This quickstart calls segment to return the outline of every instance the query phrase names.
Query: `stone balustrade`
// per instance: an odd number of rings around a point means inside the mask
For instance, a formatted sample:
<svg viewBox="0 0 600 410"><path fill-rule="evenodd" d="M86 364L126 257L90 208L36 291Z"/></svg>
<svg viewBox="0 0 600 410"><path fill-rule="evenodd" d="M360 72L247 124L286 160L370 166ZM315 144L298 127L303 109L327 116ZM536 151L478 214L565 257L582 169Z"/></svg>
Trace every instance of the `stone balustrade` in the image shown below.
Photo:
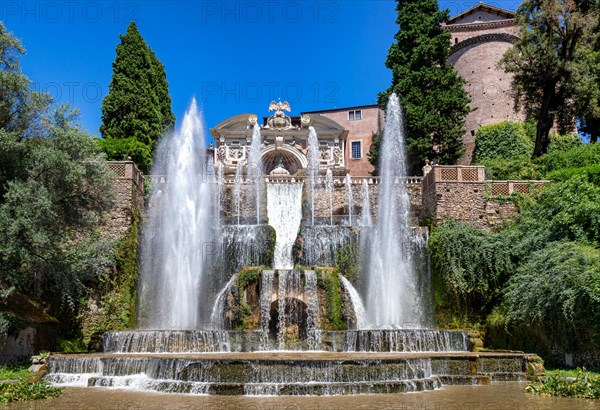
<svg viewBox="0 0 600 410"><path fill-rule="evenodd" d="M274 176L264 176L264 180L266 183L271 182L279 183L290 182L306 182L310 177L303 176L272 175ZM369 185L380 185L380 176L364 176L356 177L350 176L350 183L353 185L362 185L365 179ZM398 177L395 182L413 186L421 185L424 177L416 176L409 176L407 177ZM166 181L167 176L163 175L149 175L148 177L152 182L163 183ZM338 186L345 185L346 181L346 176L333 176L333 182L334 186ZM236 179L234 175L226 175L223 179L224 185L233 185ZM326 175L319 175L316 180L317 185L326 183ZM244 174L241 181L242 184L254 184L254 181L248 178ZM212 174L210 180L216 183L216 178Z"/></svg>

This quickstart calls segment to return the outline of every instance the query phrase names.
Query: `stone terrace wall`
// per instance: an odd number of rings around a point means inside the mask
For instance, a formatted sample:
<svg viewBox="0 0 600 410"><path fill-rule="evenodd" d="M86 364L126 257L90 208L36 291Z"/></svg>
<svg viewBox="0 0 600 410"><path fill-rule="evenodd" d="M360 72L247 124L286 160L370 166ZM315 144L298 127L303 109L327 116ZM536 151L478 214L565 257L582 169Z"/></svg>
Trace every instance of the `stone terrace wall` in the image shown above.
<svg viewBox="0 0 600 410"><path fill-rule="evenodd" d="M352 195L352 213L353 223L361 215L363 206L363 197L362 193L364 180L368 183L370 208L372 217L376 216L377 212L379 188L379 177L351 177ZM334 184L332 205L334 224L338 224L348 219L347 195L344 177L333 177ZM256 219L255 203L254 199L255 185L249 182L244 184L241 189L240 220L245 221L252 221ZM314 202L315 218L324 220L329 218L329 198L325 185L325 176L320 176L315 187L315 198ZM421 217L421 177L410 177L401 182L407 184L411 205L411 213L416 221ZM236 220L238 211L233 209L233 178L226 178L221 206L222 214L227 221ZM269 177L270 182L304 182L304 202L303 210L305 219L310 217L310 205L306 177ZM266 187L263 194L261 221L266 221Z"/></svg>
<svg viewBox="0 0 600 410"><path fill-rule="evenodd" d="M132 212L136 211L142 212L144 208L144 178L142 174L134 163L130 161L115 162L111 161L107 166L115 173L116 177L113 187L116 195L114 208L108 213L103 231L112 238L117 238L127 233L132 222Z"/></svg>
<svg viewBox="0 0 600 410"><path fill-rule="evenodd" d="M424 177L422 185L422 198L423 206L422 213L424 218L430 218L437 224L451 219L471 223L477 227L491 229L514 217L518 210L514 203L503 198L517 192L526 193L532 190L541 188L548 181L485 181L485 168L481 166L434 166L432 170Z"/></svg>

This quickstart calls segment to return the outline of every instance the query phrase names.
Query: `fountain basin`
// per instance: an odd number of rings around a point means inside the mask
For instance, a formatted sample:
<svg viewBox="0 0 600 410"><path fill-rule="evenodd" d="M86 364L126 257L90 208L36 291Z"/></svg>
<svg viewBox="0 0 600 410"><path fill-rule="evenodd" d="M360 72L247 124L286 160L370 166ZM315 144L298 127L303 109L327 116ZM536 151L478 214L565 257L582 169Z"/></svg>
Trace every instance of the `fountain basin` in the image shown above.
<svg viewBox="0 0 600 410"><path fill-rule="evenodd" d="M500 380L524 380L529 356L521 353L426 352L422 353L314 352L251 352L247 353L224 353L178 354L174 353L55 355L49 359L47 380L55 385L88 387L123 388L131 390L212 395L325 395L395 393L437 389L444 384L487 384Z"/></svg>
<svg viewBox="0 0 600 410"><path fill-rule="evenodd" d="M265 345L264 334L260 331L208 331L151 331L109 332L104 335L104 351L108 353L198 353L223 352L253 352L269 350L279 350L277 340L272 340ZM416 329L391 329L381 330L321 331L320 344L310 350L333 352L433 352L437 351L456 352L469 350L469 340L466 332ZM309 350L308 340L287 347L291 350Z"/></svg>

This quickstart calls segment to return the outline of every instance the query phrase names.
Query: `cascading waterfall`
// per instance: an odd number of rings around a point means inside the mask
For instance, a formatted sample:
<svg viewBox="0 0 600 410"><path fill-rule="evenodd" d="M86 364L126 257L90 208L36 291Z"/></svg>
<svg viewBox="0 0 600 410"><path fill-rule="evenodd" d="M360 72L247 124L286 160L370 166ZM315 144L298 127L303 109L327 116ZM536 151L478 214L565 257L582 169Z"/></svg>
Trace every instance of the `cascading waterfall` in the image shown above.
<svg viewBox="0 0 600 410"><path fill-rule="evenodd" d="M321 332L319 316L320 316L319 309L319 304L316 272L311 270L306 270L304 273L305 284L304 285L304 292L307 303L307 336L308 348L311 350L316 350L320 348L321 340Z"/></svg>
<svg viewBox="0 0 600 410"><path fill-rule="evenodd" d="M357 291L349 280L343 276L340 276L343 287L346 289L351 300L355 315L356 319L356 326L358 330L365 329L368 327L368 317L366 312L361 298Z"/></svg>
<svg viewBox="0 0 600 410"><path fill-rule="evenodd" d="M296 239L300 225L302 216L302 183L271 183L267 185L267 211L269 224L275 229L276 236L273 265L273 269L293 269L293 264L292 250Z"/></svg>
<svg viewBox="0 0 600 410"><path fill-rule="evenodd" d="M279 349L285 349L287 341L291 333L295 331L299 332L302 318L302 311L298 297L302 292L300 271L288 270L278 270L278 332L277 337Z"/></svg>
<svg viewBox="0 0 600 410"><path fill-rule="evenodd" d="M274 278L275 272L271 270L265 270L261 272L261 296L260 300L261 318L261 331L262 333L261 350L269 350L269 328L271 315L270 312L274 287Z"/></svg>
<svg viewBox="0 0 600 410"><path fill-rule="evenodd" d="M206 310L208 294L202 292L210 281L210 273L203 263L204 244L212 241L212 232L215 219L211 208L214 203L212 192L213 181L209 181L203 173L207 169L208 159L202 154L204 145L204 127L194 99L184 116L180 129L172 135L163 137L158 145L153 174L165 176L165 183L155 186L152 192L142 240L141 257L139 326L143 328L164 329L196 329L209 314Z"/></svg>
<svg viewBox="0 0 600 410"><path fill-rule="evenodd" d="M370 205L370 200L369 187L366 178L363 182L361 190L362 200L362 207L360 221L361 226L367 227L372 225L372 219Z"/></svg>
<svg viewBox="0 0 600 410"><path fill-rule="evenodd" d="M339 252L350 247L354 246L358 239L358 233L354 231L351 227L338 225L334 227L326 226L303 226L299 234L303 239L300 263L304 265L313 266L335 266L337 257L339 256Z"/></svg>
<svg viewBox="0 0 600 410"><path fill-rule="evenodd" d="M315 191L315 186L316 186L319 173L320 161L317 135L315 129L311 126L309 129L309 133L307 147L307 157L309 169L308 170L308 192L311 209L311 225L314 225L314 213Z"/></svg>
<svg viewBox="0 0 600 410"><path fill-rule="evenodd" d="M347 174L344 180L346 193L346 202L348 210L348 225L352 227L352 220L353 200L352 185L351 178L349 174Z"/></svg>
<svg viewBox="0 0 600 410"><path fill-rule="evenodd" d="M233 218L233 212L237 213L236 214L237 220L237 225L240 225L241 203L241 197L243 181L242 168L242 161L239 161L236 166L236 170L234 184L233 189L232 202L233 200L232 207L232 220Z"/></svg>
<svg viewBox="0 0 600 410"><path fill-rule="evenodd" d="M326 194L328 199L328 206L329 212L330 226L334 225L333 224L333 191L334 187L333 176L331 169L327 169L325 181Z"/></svg>
<svg viewBox="0 0 600 410"><path fill-rule="evenodd" d="M211 328L218 329L224 329L224 318L226 298L231 286L238 277L237 273L231 277L231 278L218 294L212 310L210 322Z"/></svg>
<svg viewBox="0 0 600 410"><path fill-rule="evenodd" d="M381 180L378 202L378 215L375 233L369 242L370 250L366 252L370 255L368 270L368 288L366 308L371 322L377 326L387 328L392 327L421 326L425 324L422 302L419 294L418 281L412 266L412 257L410 247L412 231L409 224L409 212L410 206L408 193L403 180L406 176L406 165L404 151L404 130L403 119L398 97L393 93L389 99L386 113L384 133L382 140L380 164Z"/></svg>
<svg viewBox="0 0 600 410"><path fill-rule="evenodd" d="M247 175L250 181L255 184L254 194L256 213L256 224L258 225L260 221L261 202L264 182L262 176L263 173L261 155L262 143L261 138L260 127L257 122L253 128L253 132L247 168Z"/></svg>

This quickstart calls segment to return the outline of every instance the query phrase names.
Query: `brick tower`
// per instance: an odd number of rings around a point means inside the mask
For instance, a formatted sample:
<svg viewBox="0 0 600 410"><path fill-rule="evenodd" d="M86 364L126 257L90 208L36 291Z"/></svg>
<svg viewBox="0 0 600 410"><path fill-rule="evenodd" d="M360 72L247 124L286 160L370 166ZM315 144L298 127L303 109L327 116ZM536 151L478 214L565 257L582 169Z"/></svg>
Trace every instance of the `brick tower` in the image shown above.
<svg viewBox="0 0 600 410"><path fill-rule="evenodd" d="M476 110L467 115L465 122L466 131L463 138L467 150L460 161L461 165L472 163L476 131L479 126L497 123L508 120L517 121L523 121L524 116L514 111L511 90L512 75L497 67L498 61L517 39L513 12L482 3L475 6L451 18L445 26L451 33L452 48L449 57L449 61L466 81L465 88L472 100L471 105Z"/></svg>

